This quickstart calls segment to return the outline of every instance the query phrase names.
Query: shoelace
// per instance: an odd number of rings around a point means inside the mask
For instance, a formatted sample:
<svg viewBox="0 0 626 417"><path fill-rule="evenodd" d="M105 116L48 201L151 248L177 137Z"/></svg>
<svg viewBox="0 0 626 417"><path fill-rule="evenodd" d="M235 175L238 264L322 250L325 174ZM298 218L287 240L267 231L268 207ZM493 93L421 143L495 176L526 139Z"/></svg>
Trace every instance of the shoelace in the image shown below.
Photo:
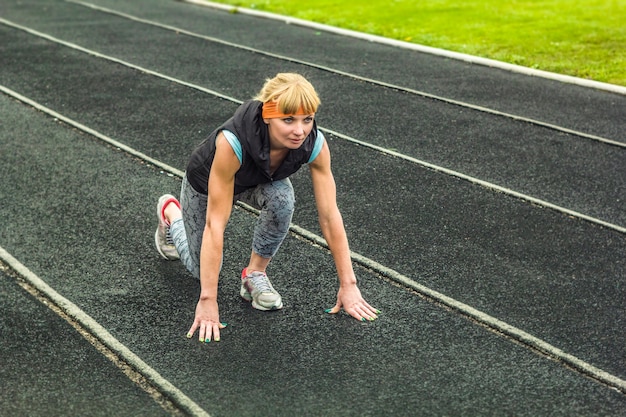
<svg viewBox="0 0 626 417"><path fill-rule="evenodd" d="M272 292L271 286L270 285L269 280L265 274L257 273L253 273L250 277L250 279L256 288L261 292Z"/></svg>
<svg viewBox="0 0 626 417"><path fill-rule="evenodd" d="M165 234L165 240L168 245L174 245L174 242L171 235L170 231L170 227L166 227Z"/></svg>

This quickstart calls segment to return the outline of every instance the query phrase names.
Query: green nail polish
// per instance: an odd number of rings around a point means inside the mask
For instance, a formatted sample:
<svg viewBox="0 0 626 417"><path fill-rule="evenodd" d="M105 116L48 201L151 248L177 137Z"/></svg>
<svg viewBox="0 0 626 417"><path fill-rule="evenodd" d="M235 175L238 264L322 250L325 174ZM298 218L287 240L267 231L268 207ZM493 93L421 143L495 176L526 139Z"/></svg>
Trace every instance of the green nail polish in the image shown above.
<svg viewBox="0 0 626 417"><path fill-rule="evenodd" d="M214 341L216 342L220 342L220 338L215 338Z"/></svg>
<svg viewBox="0 0 626 417"><path fill-rule="evenodd" d="M361 321L365 322L366 320L364 316L363 318L362 316Z"/></svg>
<svg viewBox="0 0 626 417"><path fill-rule="evenodd" d="M332 309L329 308L329 309L324 310L326 314L327 313L331 313Z"/></svg>
<svg viewBox="0 0 626 417"><path fill-rule="evenodd" d="M381 314L382 312L381 311L377 309L376 312L377 314Z"/></svg>
<svg viewBox="0 0 626 417"><path fill-rule="evenodd" d="M208 338L206 338L205 341L205 343L210 343L211 340Z"/></svg>
<svg viewBox="0 0 626 417"><path fill-rule="evenodd" d="M221 325L224 327L227 327L228 325L228 323L223 323L222 321Z"/></svg>
<svg viewBox="0 0 626 417"><path fill-rule="evenodd" d="M204 338L199 338L200 343L201 342L204 342Z"/></svg>
<svg viewBox="0 0 626 417"><path fill-rule="evenodd" d="M188 333L186 336L187 338L191 338L192 337L192 333Z"/></svg>

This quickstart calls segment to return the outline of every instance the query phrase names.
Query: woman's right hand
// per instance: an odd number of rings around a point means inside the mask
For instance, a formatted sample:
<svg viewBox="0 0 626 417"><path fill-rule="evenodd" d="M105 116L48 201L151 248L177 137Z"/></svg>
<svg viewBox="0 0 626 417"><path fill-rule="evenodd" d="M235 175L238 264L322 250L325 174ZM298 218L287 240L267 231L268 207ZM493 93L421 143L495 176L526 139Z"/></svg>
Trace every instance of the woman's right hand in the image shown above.
<svg viewBox="0 0 626 417"><path fill-rule="evenodd" d="M220 340L220 329L225 328L226 324L221 323L219 320L219 311L218 304L216 299L206 299L200 298L197 304L195 314L195 319L187 334L187 338L191 338L197 329L199 333L199 341L208 343L212 339L218 343Z"/></svg>

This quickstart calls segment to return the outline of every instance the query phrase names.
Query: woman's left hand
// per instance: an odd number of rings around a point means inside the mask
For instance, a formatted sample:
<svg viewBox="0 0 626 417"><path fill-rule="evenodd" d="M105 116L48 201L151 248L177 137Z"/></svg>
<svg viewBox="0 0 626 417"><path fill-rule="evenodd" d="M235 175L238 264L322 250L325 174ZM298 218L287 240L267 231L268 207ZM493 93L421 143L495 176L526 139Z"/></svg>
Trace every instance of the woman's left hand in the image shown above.
<svg viewBox="0 0 626 417"><path fill-rule="evenodd" d="M359 289L356 284L350 284L346 286L340 286L337 296L337 304L331 309L326 310L327 313L334 314L338 313L342 308L350 315L356 319L362 321L372 321L376 319L380 313L380 311L370 306L362 297Z"/></svg>

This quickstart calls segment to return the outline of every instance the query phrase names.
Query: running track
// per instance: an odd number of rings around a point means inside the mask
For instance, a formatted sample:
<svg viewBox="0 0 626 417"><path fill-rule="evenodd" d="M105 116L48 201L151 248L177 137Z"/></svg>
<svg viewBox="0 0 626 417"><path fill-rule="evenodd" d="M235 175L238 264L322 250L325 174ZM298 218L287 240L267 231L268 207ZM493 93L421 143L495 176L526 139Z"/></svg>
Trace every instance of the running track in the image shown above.
<svg viewBox="0 0 626 417"><path fill-rule="evenodd" d="M0 414L6 415L382 415L626 415L626 205L626 95L619 87L608 90L548 79L253 16L167 0L144 2L6 1L0 8L1 53L0 192L1 320ZM254 213L240 205L229 226L220 293L221 318L229 324L220 343L202 344L184 337L192 319L199 286L178 264L161 261L153 249L154 204L161 193L177 193L188 152L244 100L254 95L264 80L283 70L304 73L317 88L324 103L317 116L331 147L339 197L363 294L384 313L375 323L360 324L344 315L328 316L322 311L333 305L337 279L319 231L306 168L293 178L298 200L292 232L271 267L272 281L285 298L285 310L269 314L255 311L238 298L237 274L247 256Z"/></svg>

